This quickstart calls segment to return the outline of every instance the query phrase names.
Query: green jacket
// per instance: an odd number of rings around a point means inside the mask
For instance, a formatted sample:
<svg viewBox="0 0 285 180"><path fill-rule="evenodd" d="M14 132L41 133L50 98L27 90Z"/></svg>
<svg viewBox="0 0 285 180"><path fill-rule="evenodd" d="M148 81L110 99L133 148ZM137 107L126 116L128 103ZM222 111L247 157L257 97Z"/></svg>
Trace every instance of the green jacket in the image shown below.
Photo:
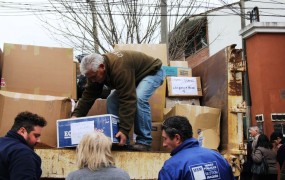
<svg viewBox="0 0 285 180"><path fill-rule="evenodd" d="M103 55L105 60L106 76L105 82L101 84L97 83L88 82L86 89L83 94L81 99L79 101L77 106L73 112L72 115L79 117L86 116L86 115L96 99L101 95L104 84L111 88L116 90L119 96L119 118L120 122L119 126L119 130L128 136L128 134L132 127L136 113L137 106L136 87L142 79L148 75L154 74L160 69L162 65L162 61L149 56L143 53L134 51L117 51L113 52L107 53Z"/></svg>

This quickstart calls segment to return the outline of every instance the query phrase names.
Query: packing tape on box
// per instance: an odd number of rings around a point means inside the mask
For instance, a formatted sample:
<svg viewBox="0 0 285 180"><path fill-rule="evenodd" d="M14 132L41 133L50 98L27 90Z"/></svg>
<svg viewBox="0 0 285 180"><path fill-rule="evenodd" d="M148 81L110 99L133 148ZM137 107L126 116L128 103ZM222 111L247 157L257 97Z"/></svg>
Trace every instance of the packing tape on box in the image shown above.
<svg viewBox="0 0 285 180"><path fill-rule="evenodd" d="M37 56L40 54L40 47L38 46L34 46L34 55Z"/></svg>
<svg viewBox="0 0 285 180"><path fill-rule="evenodd" d="M14 99L19 100L21 98L21 94L19 93L15 93L13 97Z"/></svg>
<svg viewBox="0 0 285 180"><path fill-rule="evenodd" d="M14 50L15 46L16 45L10 44L5 43L4 46L3 52L5 56L8 55L10 55L12 50L13 48Z"/></svg>
<svg viewBox="0 0 285 180"><path fill-rule="evenodd" d="M49 95L45 96L45 99L48 101L52 101L57 99L53 96L47 96Z"/></svg>

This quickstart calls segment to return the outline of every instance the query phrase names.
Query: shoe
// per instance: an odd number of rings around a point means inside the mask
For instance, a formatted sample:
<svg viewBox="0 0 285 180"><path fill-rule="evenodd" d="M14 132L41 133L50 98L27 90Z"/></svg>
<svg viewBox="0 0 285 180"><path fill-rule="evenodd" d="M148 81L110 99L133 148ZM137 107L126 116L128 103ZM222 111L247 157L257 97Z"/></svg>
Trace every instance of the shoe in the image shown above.
<svg viewBox="0 0 285 180"><path fill-rule="evenodd" d="M120 146L114 143L113 142L111 149L113 151L128 151L129 149L128 145Z"/></svg>
<svg viewBox="0 0 285 180"><path fill-rule="evenodd" d="M151 147L147 145L141 144L135 143L137 144L131 145L129 146L129 150L132 151L150 151L151 149Z"/></svg>

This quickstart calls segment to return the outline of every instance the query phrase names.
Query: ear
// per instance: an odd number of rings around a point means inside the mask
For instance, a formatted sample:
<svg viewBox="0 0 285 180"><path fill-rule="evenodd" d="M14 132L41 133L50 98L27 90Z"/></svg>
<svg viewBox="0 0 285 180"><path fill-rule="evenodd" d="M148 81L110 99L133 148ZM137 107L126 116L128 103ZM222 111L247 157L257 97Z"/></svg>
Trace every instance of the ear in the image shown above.
<svg viewBox="0 0 285 180"><path fill-rule="evenodd" d="M182 137L178 134L175 134L174 138L177 144L181 144L182 143L181 138Z"/></svg>
<svg viewBox="0 0 285 180"><path fill-rule="evenodd" d="M99 65L99 68L105 69L105 65L103 63Z"/></svg>
<svg viewBox="0 0 285 180"><path fill-rule="evenodd" d="M22 127L16 132L19 134L23 136L24 136L27 131L26 130L24 127Z"/></svg>

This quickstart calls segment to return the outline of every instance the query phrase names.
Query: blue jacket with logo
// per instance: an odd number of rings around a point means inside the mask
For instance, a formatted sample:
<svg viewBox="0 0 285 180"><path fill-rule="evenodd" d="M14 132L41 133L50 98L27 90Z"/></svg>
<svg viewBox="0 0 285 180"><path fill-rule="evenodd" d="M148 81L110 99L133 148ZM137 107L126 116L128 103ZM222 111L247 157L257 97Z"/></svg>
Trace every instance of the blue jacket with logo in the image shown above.
<svg viewBox="0 0 285 180"><path fill-rule="evenodd" d="M5 137L0 137L0 179L3 180L39 180L42 173L41 166L41 159L27 143L25 139L20 135L17 132L9 131Z"/></svg>
<svg viewBox="0 0 285 180"><path fill-rule="evenodd" d="M172 157L167 160L160 171L158 177L159 180L200 180L204 179L211 180L217 179L226 180L234 180L234 178L231 167L224 157L217 152L206 148L200 147L198 141L194 138L190 138L185 140L182 144L175 148L170 154Z"/></svg>

